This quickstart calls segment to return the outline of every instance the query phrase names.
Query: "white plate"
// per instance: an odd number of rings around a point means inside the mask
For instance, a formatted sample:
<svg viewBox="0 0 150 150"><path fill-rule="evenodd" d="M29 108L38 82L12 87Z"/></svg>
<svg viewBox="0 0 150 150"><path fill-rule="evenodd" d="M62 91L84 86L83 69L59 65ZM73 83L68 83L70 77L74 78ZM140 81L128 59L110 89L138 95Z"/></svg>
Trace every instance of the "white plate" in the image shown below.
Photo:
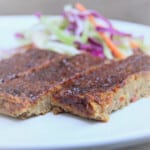
<svg viewBox="0 0 150 150"><path fill-rule="evenodd" d="M99 122L91 121L68 115L63 114L59 115L54 115L51 113L41 116L25 120L19 120L3 116L0 116L0 149L7 148L19 149L22 148L26 149L28 148L43 149L45 148L53 150L54 149L64 149L90 147L108 148L113 147L117 147L143 142L150 140L150 98L145 98L127 107L112 114L108 123L103 123ZM10 48L18 45L13 36L15 32L21 29L25 29L33 24L36 20L35 18L27 16L22 16L18 17L0 17L0 48ZM115 26L125 31L128 31L137 35L144 35L146 41L150 43L150 27L129 23L124 22L114 21Z"/></svg>

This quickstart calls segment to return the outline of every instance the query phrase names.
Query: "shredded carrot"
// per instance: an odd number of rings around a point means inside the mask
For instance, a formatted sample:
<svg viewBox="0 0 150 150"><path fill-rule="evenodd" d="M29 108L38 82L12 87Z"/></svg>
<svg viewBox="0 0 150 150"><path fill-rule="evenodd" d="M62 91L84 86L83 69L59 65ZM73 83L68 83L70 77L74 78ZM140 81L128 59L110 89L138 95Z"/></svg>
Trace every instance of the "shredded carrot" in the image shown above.
<svg viewBox="0 0 150 150"><path fill-rule="evenodd" d="M99 36L102 37L102 38L113 54L113 55L119 59L124 59L126 56L119 51L119 49L113 42L110 38L103 33L101 32L99 32ZM86 9L81 3L77 3L76 6L76 8L80 11L86 11ZM89 15L89 19L94 26L97 26L98 25L95 20L95 18L91 15Z"/></svg>
<svg viewBox="0 0 150 150"><path fill-rule="evenodd" d="M131 48L136 49L138 49L140 47L138 43L132 40L131 42L130 40L130 44Z"/></svg>

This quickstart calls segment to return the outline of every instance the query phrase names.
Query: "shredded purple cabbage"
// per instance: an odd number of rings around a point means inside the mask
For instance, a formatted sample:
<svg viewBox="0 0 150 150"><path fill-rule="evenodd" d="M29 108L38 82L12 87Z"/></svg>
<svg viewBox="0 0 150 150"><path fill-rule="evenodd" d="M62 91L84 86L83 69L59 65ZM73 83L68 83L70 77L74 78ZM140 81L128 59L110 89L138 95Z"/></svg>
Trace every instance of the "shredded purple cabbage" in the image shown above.
<svg viewBox="0 0 150 150"><path fill-rule="evenodd" d="M67 30L72 32L76 35L80 36L82 34L83 30L83 24L84 20L88 18L89 16L90 15L91 15L100 20L103 20L105 23L109 28L113 28L113 27L110 21L99 13L95 11L91 10L87 10L83 12L81 12L77 10L71 10L69 11L64 11L62 14L63 17L68 20L69 24L67 28Z"/></svg>
<svg viewBox="0 0 150 150"><path fill-rule="evenodd" d="M35 16L39 19L40 19L42 15L41 12L37 12L33 15Z"/></svg>
<svg viewBox="0 0 150 150"><path fill-rule="evenodd" d="M97 26L96 29L96 31L101 32L107 32L111 34L111 35L115 35L124 36L130 37L133 35L119 31L113 28L107 28L99 26Z"/></svg>
<svg viewBox="0 0 150 150"><path fill-rule="evenodd" d="M80 36L82 34L83 30L83 18L84 20L83 16L77 15L75 12L71 11L64 11L62 14L65 19L68 19L66 20L70 23L69 24L67 28L67 30L73 32L75 35Z"/></svg>
<svg viewBox="0 0 150 150"><path fill-rule="evenodd" d="M88 18L89 16L90 15L91 15L97 19L97 20L101 20L105 23L107 27L103 27L99 26L96 27L96 31L101 32L106 32L110 34L111 39L113 39L114 34L115 35L131 37L133 35L126 33L122 32L115 29L114 28L111 22L106 18L102 15L96 11L92 10L87 10L83 12L81 12L77 10L71 9L73 10L65 11L63 13L64 18L68 20L69 24L67 28L67 30L73 33L78 36L81 36L83 32L83 24L84 20Z"/></svg>
<svg viewBox="0 0 150 150"><path fill-rule="evenodd" d="M113 26L111 22L106 18L98 12L97 12L93 10L87 10L83 12L82 13L88 16L91 15L96 18L100 20L103 20L109 28L113 28Z"/></svg>
<svg viewBox="0 0 150 150"><path fill-rule="evenodd" d="M88 43L82 43L78 41L75 42L76 47L80 50L82 51L82 50L90 53L95 56L97 56L103 58L105 57L103 50L103 45L99 43L99 42L92 38L88 38Z"/></svg>
<svg viewBox="0 0 150 150"><path fill-rule="evenodd" d="M74 11L70 10L71 11L65 11L63 12L63 16L64 16L70 21L74 20L69 16L67 15L70 14L77 16L82 20L86 19L89 15L91 15L96 18L100 20L103 20L106 24L106 26L107 24L109 28L113 28L113 26L111 22L106 18L98 12L97 12L93 10L87 10L83 12L78 11Z"/></svg>
<svg viewBox="0 0 150 150"><path fill-rule="evenodd" d="M21 33L15 33L15 37L19 39L21 39L25 38L23 34Z"/></svg>

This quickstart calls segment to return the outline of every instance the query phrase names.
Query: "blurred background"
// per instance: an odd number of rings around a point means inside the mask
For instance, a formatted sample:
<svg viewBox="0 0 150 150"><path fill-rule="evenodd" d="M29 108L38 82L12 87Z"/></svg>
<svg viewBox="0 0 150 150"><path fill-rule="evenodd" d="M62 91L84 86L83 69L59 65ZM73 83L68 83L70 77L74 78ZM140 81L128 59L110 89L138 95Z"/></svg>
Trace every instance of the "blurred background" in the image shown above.
<svg viewBox="0 0 150 150"><path fill-rule="evenodd" d="M79 1L89 8L98 10L105 16L112 19L116 19L145 24L150 25L150 0L0 0L0 15L13 15L32 14L38 11L42 12L44 14L60 14L63 8L63 5L68 3L73 5L74 4Z"/></svg>

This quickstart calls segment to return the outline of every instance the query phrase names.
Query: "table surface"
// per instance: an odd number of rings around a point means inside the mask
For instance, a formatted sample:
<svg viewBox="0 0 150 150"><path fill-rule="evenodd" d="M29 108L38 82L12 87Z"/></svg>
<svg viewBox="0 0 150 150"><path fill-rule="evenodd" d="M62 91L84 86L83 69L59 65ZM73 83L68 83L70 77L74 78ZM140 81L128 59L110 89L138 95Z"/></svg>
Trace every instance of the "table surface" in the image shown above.
<svg viewBox="0 0 150 150"><path fill-rule="evenodd" d="M125 148L121 148L115 149L117 148L113 149L102 149L105 150L150 150L150 142L148 143L140 144L135 146L134 144L134 146L130 146ZM79 150L102 150L98 148L86 148L84 149L76 149Z"/></svg>
<svg viewBox="0 0 150 150"><path fill-rule="evenodd" d="M43 0L45 1L39 0L29 0L31 1L25 0L0 0L0 15L25 14L32 14L35 12L39 11L44 13L45 14L60 14L65 4L70 4L74 5L77 1L82 3L88 8L99 10L102 14L109 18L122 20L134 22L150 25L150 16L147 14L150 14L150 0Z"/></svg>
<svg viewBox="0 0 150 150"><path fill-rule="evenodd" d="M150 150L150 142L148 143L136 146L129 147L121 149L122 150ZM118 148L118 150L119 150L119 149Z"/></svg>

